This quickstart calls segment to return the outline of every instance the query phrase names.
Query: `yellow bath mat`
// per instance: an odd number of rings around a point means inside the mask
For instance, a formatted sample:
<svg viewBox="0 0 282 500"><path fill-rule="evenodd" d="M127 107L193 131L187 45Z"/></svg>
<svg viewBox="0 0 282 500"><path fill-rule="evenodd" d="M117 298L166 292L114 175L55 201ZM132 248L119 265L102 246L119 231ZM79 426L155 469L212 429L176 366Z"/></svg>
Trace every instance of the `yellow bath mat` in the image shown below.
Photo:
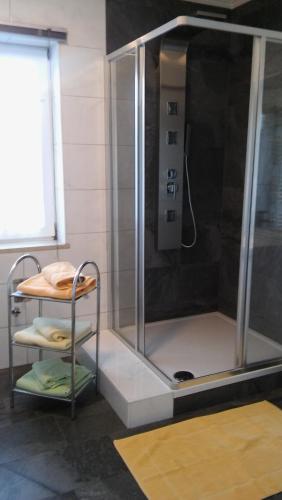
<svg viewBox="0 0 282 500"><path fill-rule="evenodd" d="M114 442L115 446L146 496L151 500L180 500L184 499L199 500L212 499L219 500L259 500L282 491L282 410L264 400L258 403L210 415L192 419L120 440Z"/></svg>

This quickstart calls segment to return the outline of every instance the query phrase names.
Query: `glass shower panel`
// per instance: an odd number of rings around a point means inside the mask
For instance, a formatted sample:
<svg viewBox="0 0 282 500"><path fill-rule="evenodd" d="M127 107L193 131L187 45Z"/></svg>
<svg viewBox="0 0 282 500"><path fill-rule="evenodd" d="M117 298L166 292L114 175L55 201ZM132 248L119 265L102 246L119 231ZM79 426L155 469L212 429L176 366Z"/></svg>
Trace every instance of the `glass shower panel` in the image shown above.
<svg viewBox="0 0 282 500"><path fill-rule="evenodd" d="M177 372L186 371L185 377L200 377L236 368L236 338L237 304L243 200L253 42L252 37L206 29L185 27L171 32L146 43L145 72L145 337L144 355L167 377L175 383Z"/></svg>
<svg viewBox="0 0 282 500"><path fill-rule="evenodd" d="M282 65L282 44L273 42L266 42L266 49L264 80L260 119L260 142L258 156L258 166L255 199L253 229L251 236L252 266L250 271L249 292L250 302L246 341L247 353L246 358L248 364L274 359L282 358L282 211Z"/></svg>
<svg viewBox="0 0 282 500"><path fill-rule="evenodd" d="M136 330L135 311L136 307L135 292L135 241L136 237L135 230L135 64L136 58L135 53L128 53L122 57L111 62L111 132L113 201L112 214L113 262L113 327L128 343L134 346L136 341Z"/></svg>

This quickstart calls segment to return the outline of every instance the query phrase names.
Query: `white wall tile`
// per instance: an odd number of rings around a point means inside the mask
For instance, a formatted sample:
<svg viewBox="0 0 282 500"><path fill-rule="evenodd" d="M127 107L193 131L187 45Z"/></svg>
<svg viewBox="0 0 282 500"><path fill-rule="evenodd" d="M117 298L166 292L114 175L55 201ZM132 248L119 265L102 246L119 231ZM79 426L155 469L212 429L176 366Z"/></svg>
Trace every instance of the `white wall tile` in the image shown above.
<svg viewBox="0 0 282 500"><path fill-rule="evenodd" d="M110 190L106 190L105 193L106 215L106 224L107 230L110 234L112 230L112 193ZM109 240L109 244L111 243Z"/></svg>
<svg viewBox="0 0 282 500"><path fill-rule="evenodd" d="M0 319L0 328L7 327L8 325L8 308L7 293L7 289L5 285L1 285L0 288L0 312L1 310ZM19 315L17 316L12 315L12 326L16 326L14 327L20 326L26 324L26 316L25 305L22 303L17 303L15 304L13 303L11 308L18 307L20 311L21 311Z"/></svg>
<svg viewBox="0 0 282 500"><path fill-rule="evenodd" d="M99 48L105 50L106 45L105 22L106 24L105 0L78 0L68 0L68 8L70 13L69 34L69 44L87 47ZM60 0L60 1L65 3L65 0ZM55 0L55 4L58 2Z"/></svg>
<svg viewBox="0 0 282 500"><path fill-rule="evenodd" d="M62 119L64 150L65 202L68 224L68 236L71 246L70 250L61 251L53 250L32 252L39 260L42 266L59 259L65 259L73 261L75 265L88 258L96 260L102 273L102 321L105 328L109 323L109 309L111 305L108 297L109 289L108 258L107 209L106 189L108 185L105 173L105 145L104 88L105 18L105 0L0 0L0 20L30 26L54 27L68 29L68 42L60 47L60 67L62 106ZM6 332L7 320L7 302L5 286L0 287L0 328L0 337L5 336L5 341L0 350L0 367L8 366L8 345ZM17 319L13 318L13 323L21 327L32 322L33 317L38 314L37 301L20 304L21 313ZM9 269L20 253L0 254L0 285L5 283ZM43 302L43 314L48 316L67 317L69 313L68 305ZM16 273L18 277L33 274L36 270L29 262ZM29 359L26 351L22 348L15 356L16 364L26 363ZM86 302L81 306L84 316L93 312L90 302ZM84 233L82 239L79 233Z"/></svg>
<svg viewBox="0 0 282 500"><path fill-rule="evenodd" d="M67 240L70 245L70 249L59 250L59 259L69 261L76 267L86 260L94 260L98 266L101 273L106 272L108 269L109 260L108 233L94 233L92 234L67 235ZM94 270L92 266L87 267L85 272L92 274Z"/></svg>
<svg viewBox="0 0 282 500"><path fill-rule="evenodd" d="M83 190L85 191L65 191L66 209L66 218L67 234L74 234L89 233L100 232L107 232L106 201L106 191L102 190L89 191Z"/></svg>
<svg viewBox="0 0 282 500"><path fill-rule="evenodd" d="M20 256L22 254L18 253L10 252L12 253L1 253L0 256L0 283L6 283L8 278L8 275L12 266L15 262ZM14 276L15 277L20 277L22 274L22 266L19 266L18 271Z"/></svg>
<svg viewBox="0 0 282 500"><path fill-rule="evenodd" d="M0 352L0 369L5 368L8 366L8 361L9 357L8 350L8 334L7 329L0 328L0 343L1 347ZM22 348L15 348L13 352L14 358L14 366L23 365L27 363L27 350Z"/></svg>
<svg viewBox="0 0 282 500"><path fill-rule="evenodd" d="M125 230L120 232L114 236L116 243L118 240L119 259L117 264L118 268L114 270L127 270L131 269L131 270L135 268L135 231L131 230Z"/></svg>
<svg viewBox="0 0 282 500"><path fill-rule="evenodd" d="M129 309L134 308L135 302L135 272L130 270L126 271L121 271L119 274L119 305L121 309Z"/></svg>
<svg viewBox="0 0 282 500"><path fill-rule="evenodd" d="M116 118L117 116L116 140L118 145L127 146L134 146L135 140L135 106L133 101L127 100L116 100Z"/></svg>
<svg viewBox="0 0 282 500"><path fill-rule="evenodd" d="M110 327L111 319L110 313L106 312L101 312L100 317L100 330L103 330ZM88 315L78 316L78 319L84 321L90 321L93 327L94 328L95 328L96 322L96 315L94 314L92 315Z"/></svg>
<svg viewBox="0 0 282 500"><path fill-rule="evenodd" d="M106 184L110 190L113 186L112 172L111 159L112 154L111 147L108 143L106 143L105 148L105 158ZM105 140L107 141L107 136Z"/></svg>
<svg viewBox="0 0 282 500"><path fill-rule="evenodd" d="M104 116L104 100L96 98L74 97L68 97L64 96L62 99L62 116L63 142L70 144L104 144L105 140L104 125L105 121Z"/></svg>
<svg viewBox="0 0 282 500"><path fill-rule="evenodd" d="M119 314L119 326L121 327L125 327L133 325L135 325L135 320L136 322L135 315L135 309L133 306L132 308L126 309L120 309Z"/></svg>
<svg viewBox="0 0 282 500"><path fill-rule="evenodd" d="M117 99L131 100L134 109L135 89L135 57L131 54L126 56L125 56L116 61L115 66L115 75L116 91L116 95Z"/></svg>
<svg viewBox="0 0 282 500"><path fill-rule="evenodd" d="M60 303L56 302L52 302L42 301L42 312L43 316L51 317L56 318L64 318L69 315L70 307L68 304ZM39 315L38 307L38 303L36 300L32 300L26 303L26 323L30 325L33 321L33 319Z"/></svg>
<svg viewBox="0 0 282 500"><path fill-rule="evenodd" d="M71 47L67 45L61 45L60 50L61 90L63 95L72 96L93 97L104 98L104 53L102 50L76 47Z"/></svg>
<svg viewBox="0 0 282 500"><path fill-rule="evenodd" d="M117 146L116 152L117 156L118 170L118 185L119 189L130 188L134 189L135 185L135 146Z"/></svg>
<svg viewBox="0 0 282 500"><path fill-rule="evenodd" d="M7 309L8 305L7 298L7 289L4 284L3 286L0 286L0 312L1 310L0 318L0 328L7 327L8 323L8 316Z"/></svg>
<svg viewBox="0 0 282 500"><path fill-rule="evenodd" d="M0 20L3 22L8 22L9 20L9 0L0 0Z"/></svg>
<svg viewBox="0 0 282 500"><path fill-rule="evenodd" d="M43 250L31 252L30 253L37 258L40 264L41 268L42 268L54 262L58 262L58 253L57 248L52 248L54 249L47 250ZM28 259L24 261L24 273L25 277L33 276L33 275L37 274L37 268L34 262Z"/></svg>
<svg viewBox="0 0 282 500"><path fill-rule="evenodd" d="M134 230L135 218L135 191L132 189L120 189L119 192L118 214L119 220L119 227L118 225L119 230Z"/></svg>
<svg viewBox="0 0 282 500"><path fill-rule="evenodd" d="M68 189L106 189L106 178L105 155L105 145L78 145L64 144L64 174L65 188Z"/></svg>
<svg viewBox="0 0 282 500"><path fill-rule="evenodd" d="M11 0L11 17L13 22L31 25L31 24L49 27L63 28L68 30L68 43L71 45L96 48L105 49L105 0Z"/></svg>

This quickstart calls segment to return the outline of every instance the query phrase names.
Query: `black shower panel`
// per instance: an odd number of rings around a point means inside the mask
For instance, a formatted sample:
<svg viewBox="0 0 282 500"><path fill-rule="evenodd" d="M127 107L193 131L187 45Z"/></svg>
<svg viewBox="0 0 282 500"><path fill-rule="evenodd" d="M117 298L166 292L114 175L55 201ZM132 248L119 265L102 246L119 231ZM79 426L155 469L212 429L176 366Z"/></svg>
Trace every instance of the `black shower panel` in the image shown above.
<svg viewBox="0 0 282 500"><path fill-rule="evenodd" d="M181 248L182 230L183 183L185 113L186 73L186 67L188 43L186 41L169 39L164 38L161 43L160 58L160 95L159 128L159 178L158 201L158 250L169 250Z"/></svg>

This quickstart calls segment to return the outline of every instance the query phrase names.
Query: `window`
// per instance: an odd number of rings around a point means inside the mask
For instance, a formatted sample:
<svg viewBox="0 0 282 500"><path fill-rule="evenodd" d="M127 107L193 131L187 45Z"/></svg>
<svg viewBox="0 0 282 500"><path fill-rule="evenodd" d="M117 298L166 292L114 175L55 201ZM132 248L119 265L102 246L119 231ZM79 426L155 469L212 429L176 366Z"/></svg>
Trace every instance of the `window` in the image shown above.
<svg viewBox="0 0 282 500"><path fill-rule="evenodd" d="M48 57L48 47L0 43L0 173L0 243L4 245L42 240L51 240L56 238L56 224L53 137L50 59Z"/></svg>

